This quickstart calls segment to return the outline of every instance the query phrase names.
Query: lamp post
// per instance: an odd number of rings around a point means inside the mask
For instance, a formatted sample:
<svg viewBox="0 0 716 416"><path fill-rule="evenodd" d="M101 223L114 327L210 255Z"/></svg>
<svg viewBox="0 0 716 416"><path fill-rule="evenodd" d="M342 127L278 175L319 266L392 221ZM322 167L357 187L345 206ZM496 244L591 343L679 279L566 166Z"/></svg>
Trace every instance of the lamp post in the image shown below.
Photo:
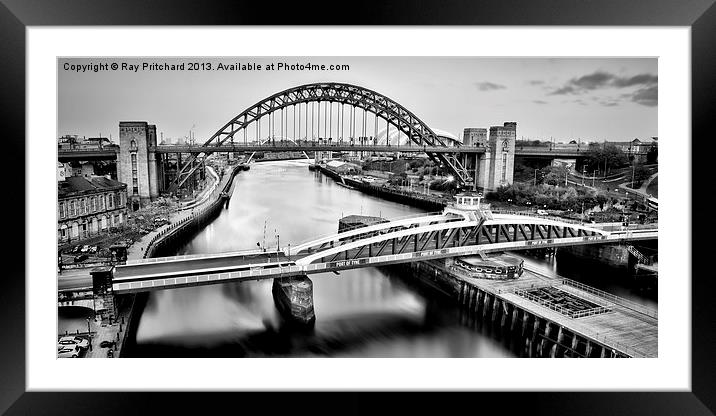
<svg viewBox="0 0 716 416"><path fill-rule="evenodd" d="M87 322L88 332L89 350L92 351L92 347L91 332L90 323L90 319L88 316L86 319Z"/></svg>
<svg viewBox="0 0 716 416"><path fill-rule="evenodd" d="M631 186L632 190L634 188L634 184L635 168L635 164L633 161L632 166L632 173Z"/></svg>

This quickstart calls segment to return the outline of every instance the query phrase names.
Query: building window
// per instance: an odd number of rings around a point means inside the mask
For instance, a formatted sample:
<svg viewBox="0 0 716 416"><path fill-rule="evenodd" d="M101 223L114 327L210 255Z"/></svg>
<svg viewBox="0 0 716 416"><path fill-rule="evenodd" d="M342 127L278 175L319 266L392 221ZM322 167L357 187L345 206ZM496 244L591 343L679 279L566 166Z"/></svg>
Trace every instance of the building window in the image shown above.
<svg viewBox="0 0 716 416"><path fill-rule="evenodd" d="M135 140L131 140L130 144L130 148L131 150L135 150L136 152L137 148L137 144Z"/></svg>
<svg viewBox="0 0 716 416"><path fill-rule="evenodd" d="M64 218L65 216L65 211L64 213L65 207L64 202L60 202L59 207L59 216L60 218Z"/></svg>
<svg viewBox="0 0 716 416"><path fill-rule="evenodd" d="M91 212L96 212L97 208L97 202L96 197L92 197L91 200Z"/></svg>
<svg viewBox="0 0 716 416"><path fill-rule="evenodd" d="M108 209L113 209L114 207L114 195L112 194L108 194L107 197L107 205Z"/></svg>
<svg viewBox="0 0 716 416"><path fill-rule="evenodd" d="M99 199L99 208L100 210L104 210L105 208L105 203L104 196L100 196Z"/></svg>

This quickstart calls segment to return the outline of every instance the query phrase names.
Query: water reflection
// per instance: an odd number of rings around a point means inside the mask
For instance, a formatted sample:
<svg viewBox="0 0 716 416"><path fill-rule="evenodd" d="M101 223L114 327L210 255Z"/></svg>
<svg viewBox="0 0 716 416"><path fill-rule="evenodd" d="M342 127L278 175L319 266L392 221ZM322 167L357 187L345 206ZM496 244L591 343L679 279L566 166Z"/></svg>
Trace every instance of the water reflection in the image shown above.
<svg viewBox="0 0 716 416"><path fill-rule="evenodd" d="M461 321L459 308L449 301L420 286L410 274L401 268L386 269L366 268L309 276L313 281L316 324L312 331L295 331L284 326L274 306L270 280L166 290L150 293L138 325L136 344L127 349L132 357L251 357L274 356L309 357L320 356L361 357L511 357L519 355L491 334ZM423 212L418 209L386 201L338 186L334 181L308 171L306 163L289 161L253 164L251 170L237 175L230 205L220 216L179 250L178 254L213 253L263 247L283 247L337 231L339 218L351 214L397 217ZM530 259L537 266L556 269L549 261Z"/></svg>

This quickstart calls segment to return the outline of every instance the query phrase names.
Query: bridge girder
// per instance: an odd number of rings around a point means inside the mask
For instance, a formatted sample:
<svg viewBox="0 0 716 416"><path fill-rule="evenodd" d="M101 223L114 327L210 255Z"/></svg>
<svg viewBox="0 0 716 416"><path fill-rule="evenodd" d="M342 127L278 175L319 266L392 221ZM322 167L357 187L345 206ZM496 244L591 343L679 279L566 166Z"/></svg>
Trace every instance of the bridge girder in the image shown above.
<svg viewBox="0 0 716 416"><path fill-rule="evenodd" d="M362 109L373 114L394 126L408 137L416 145L447 146L431 128L414 114L397 102L381 94L363 87L342 83L329 82L307 84L284 90L258 102L238 115L228 122L203 144L204 152L190 155L185 165L181 167L169 189L172 193L190 177L197 167L190 163L197 159L202 159L214 152L213 148L233 138L236 133L247 128L251 124L272 113L288 107L311 102L325 102L345 104ZM449 154L427 152L431 159L446 166L460 183L467 185L472 183L473 179L456 154Z"/></svg>
<svg viewBox="0 0 716 416"><path fill-rule="evenodd" d="M530 223L518 222L496 222L482 219L478 221L459 221L428 225L415 228L406 228L402 230L390 230L384 233L377 231L365 234L335 239L329 242L323 241L312 247L305 248L295 254L298 258L296 264L329 263L341 260L355 260L368 257L379 256L385 253L398 254L421 252L428 250L442 250L448 248L522 242L534 243L535 248L542 244L551 244L559 239L583 237L589 239L600 238L609 234L601 231L577 224L545 222Z"/></svg>

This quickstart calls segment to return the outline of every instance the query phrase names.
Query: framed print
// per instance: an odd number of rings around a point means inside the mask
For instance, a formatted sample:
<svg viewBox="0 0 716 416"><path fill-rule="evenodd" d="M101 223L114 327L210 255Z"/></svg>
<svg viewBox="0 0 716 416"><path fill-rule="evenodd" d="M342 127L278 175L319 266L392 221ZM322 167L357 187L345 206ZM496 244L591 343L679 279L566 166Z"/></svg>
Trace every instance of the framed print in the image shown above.
<svg viewBox="0 0 716 416"><path fill-rule="evenodd" d="M25 155L23 165L6 171L26 186L13 211L24 213L23 240L8 239L10 250L23 244L24 264L7 255L8 276L1 292L4 324L2 409L12 413L166 411L166 406L203 412L218 399L266 407L267 395L184 395L180 392L283 392L279 412L305 408L356 413L377 406L385 392L462 392L455 396L395 395L382 408L398 411L491 408L499 412L709 414L715 409L711 280L691 260L708 258L709 245L692 226L708 227L708 204L691 201L707 189L708 165L691 156L708 154L707 127L713 107L713 2L639 4L550 2L466 4L377 5L345 16L347 26L327 26L334 4L313 13L293 6L146 4L138 14L118 5L5 2L3 8L3 117L11 140L6 154ZM333 391L324 403L316 392Z"/></svg>

